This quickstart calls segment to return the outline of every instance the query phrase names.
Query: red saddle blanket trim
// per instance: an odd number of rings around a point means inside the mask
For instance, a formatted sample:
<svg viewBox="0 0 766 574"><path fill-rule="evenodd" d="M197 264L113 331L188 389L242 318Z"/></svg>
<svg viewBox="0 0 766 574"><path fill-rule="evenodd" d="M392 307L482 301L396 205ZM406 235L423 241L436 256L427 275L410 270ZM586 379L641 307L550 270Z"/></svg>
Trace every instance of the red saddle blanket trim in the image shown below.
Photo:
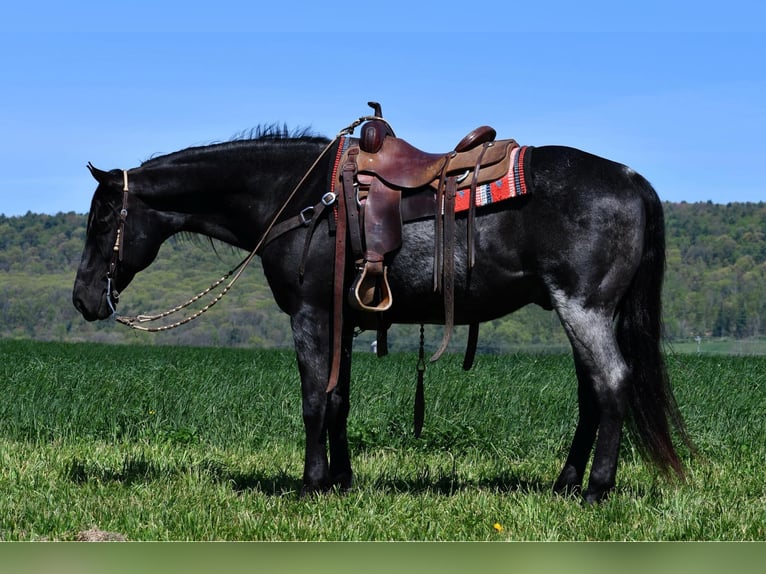
<svg viewBox="0 0 766 574"><path fill-rule="evenodd" d="M504 200L526 194L528 190L526 179L526 167L529 154L530 146L522 146L513 149L511 153L511 159L508 172L502 179L476 186L476 196L475 205L479 207L489 205ZM456 212L468 210L470 199L470 186L463 189L459 189L456 196L455 207ZM470 175L466 179L470 184Z"/></svg>

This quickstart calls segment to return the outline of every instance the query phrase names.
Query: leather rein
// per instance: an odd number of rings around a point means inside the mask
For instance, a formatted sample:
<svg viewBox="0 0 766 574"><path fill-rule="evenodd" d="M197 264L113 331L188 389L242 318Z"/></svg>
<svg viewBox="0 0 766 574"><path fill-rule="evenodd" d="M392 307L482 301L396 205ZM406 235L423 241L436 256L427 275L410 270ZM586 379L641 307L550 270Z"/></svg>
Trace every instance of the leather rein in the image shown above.
<svg viewBox="0 0 766 574"><path fill-rule="evenodd" d="M254 249L237 265L207 288L183 303L165 311L154 315L141 314L134 316L124 316L118 315L112 300L119 301L119 294L113 287L114 276L118 266L123 259L125 240L125 226L128 215L129 186L128 179L128 170L123 170L123 189L122 208L119 214L117 233L107 274L107 301L114 320L133 329L148 332L160 332L170 330L195 320L222 299L230 290L260 250L266 241L274 236L273 231L278 221L294 197L329 150L342 136L350 135L356 127L376 116L362 116L339 132L326 146L269 221ZM224 283L228 278L232 277L222 290L205 306L180 320L170 324L152 327L144 326L143 323L151 322L166 318L188 307ZM325 206L336 199L325 194L320 202ZM298 216L306 220L305 209Z"/></svg>

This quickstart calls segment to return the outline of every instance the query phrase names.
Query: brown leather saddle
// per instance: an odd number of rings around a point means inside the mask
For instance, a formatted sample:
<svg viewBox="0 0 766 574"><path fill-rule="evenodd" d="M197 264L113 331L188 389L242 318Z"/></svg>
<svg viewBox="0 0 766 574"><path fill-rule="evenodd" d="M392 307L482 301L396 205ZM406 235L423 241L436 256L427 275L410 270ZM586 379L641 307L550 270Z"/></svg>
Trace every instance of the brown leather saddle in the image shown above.
<svg viewBox="0 0 766 574"><path fill-rule="evenodd" d="M443 294L445 303L445 334L439 350L430 358L437 360L448 346L454 322L454 281L455 197L458 189L468 189L470 194L468 221L468 267L474 264L474 239L475 197L477 185L500 179L508 173L512 150L519 146L513 139L495 141L496 130L486 125L469 132L449 153L427 153L395 136L390 126L382 117L379 106L374 107L376 114L362 125L359 143L348 148L340 162L344 166L339 179L348 206L349 236L357 270L349 295L349 304L359 310L369 312L385 312L391 308L393 300L387 274L387 257L402 245L402 197L424 188L432 190L433 204L430 208L435 218L434 290Z"/></svg>

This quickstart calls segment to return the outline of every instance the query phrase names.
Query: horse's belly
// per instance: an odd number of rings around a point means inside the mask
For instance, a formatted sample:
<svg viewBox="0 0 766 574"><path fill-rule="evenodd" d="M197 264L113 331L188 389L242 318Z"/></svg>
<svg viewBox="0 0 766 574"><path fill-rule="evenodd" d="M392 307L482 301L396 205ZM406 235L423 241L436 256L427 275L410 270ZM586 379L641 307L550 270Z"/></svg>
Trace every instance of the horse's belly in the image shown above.
<svg viewBox="0 0 766 574"><path fill-rule="evenodd" d="M467 284L463 281L456 281L454 293L454 324L466 324L489 321L509 314L533 302L550 310L550 300L542 284L538 278L528 276L520 272L514 274L496 272L480 280L475 279ZM385 315L393 323L410 323L443 324L445 319L445 302L444 295L434 291L432 279L426 286L418 283L399 281L393 275L391 284L393 304L391 310Z"/></svg>

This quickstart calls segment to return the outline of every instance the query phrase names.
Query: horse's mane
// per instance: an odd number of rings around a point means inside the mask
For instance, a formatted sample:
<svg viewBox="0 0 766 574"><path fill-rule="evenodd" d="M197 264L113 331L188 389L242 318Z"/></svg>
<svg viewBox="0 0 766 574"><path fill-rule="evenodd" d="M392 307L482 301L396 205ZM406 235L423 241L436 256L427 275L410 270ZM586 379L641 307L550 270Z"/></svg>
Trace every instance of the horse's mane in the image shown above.
<svg viewBox="0 0 766 574"><path fill-rule="evenodd" d="M274 124L259 125L234 135L229 141L244 141L249 140L262 141L266 140L270 141L291 140L315 140L328 141L325 137L315 133L310 127L297 128L291 131L286 124L273 123Z"/></svg>
<svg viewBox="0 0 766 574"><path fill-rule="evenodd" d="M141 167L152 167L152 165L171 162L177 159L181 160L190 156L204 154L208 152L221 151L255 143L264 143L277 144L281 142L292 143L298 142L326 144L329 140L324 136L317 134L309 127L290 130L286 124L273 123L260 125L238 133L225 142L212 142L206 145L189 147L181 150L165 154L156 155L141 163ZM220 258L219 247L235 249L222 243L217 242L210 238L190 232L183 232L173 236L172 240L179 243L191 243L196 245L209 244Z"/></svg>
<svg viewBox="0 0 766 574"><path fill-rule="evenodd" d="M306 143L326 143L330 140L324 136L317 134L309 127L290 130L286 124L273 123L260 125L238 133L225 142L212 142L206 145L189 147L175 152L153 156L141 163L141 167L150 167L154 164L172 162L173 160L214 151L224 151L228 149L235 149L240 146L256 143L268 143L272 144L301 142Z"/></svg>

